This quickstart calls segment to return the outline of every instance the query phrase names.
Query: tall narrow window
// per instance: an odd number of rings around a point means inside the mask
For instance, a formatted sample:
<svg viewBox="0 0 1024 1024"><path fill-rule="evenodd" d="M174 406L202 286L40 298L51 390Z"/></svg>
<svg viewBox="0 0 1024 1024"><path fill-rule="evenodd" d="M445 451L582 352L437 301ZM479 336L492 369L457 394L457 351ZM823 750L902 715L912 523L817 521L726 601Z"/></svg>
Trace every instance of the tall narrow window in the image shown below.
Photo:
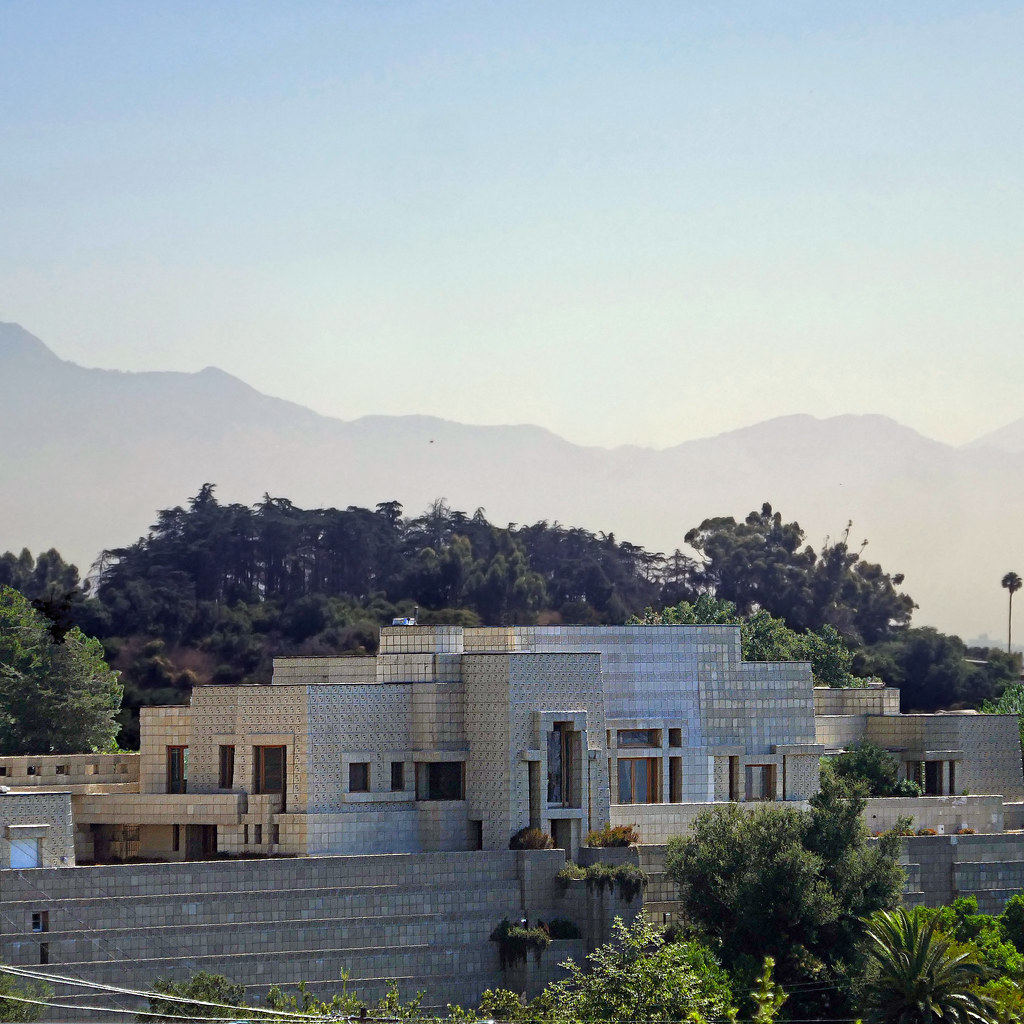
<svg viewBox="0 0 1024 1024"><path fill-rule="evenodd" d="M167 763L167 794L184 794L187 789L187 777L188 747L180 745L166 747Z"/></svg>
<svg viewBox="0 0 1024 1024"><path fill-rule="evenodd" d="M401 761L391 762L391 790L397 792L405 790L404 777L405 779L404 771L405 763Z"/></svg>
<svg viewBox="0 0 1024 1024"><path fill-rule="evenodd" d="M219 782L218 784L220 789L231 789L234 784L234 772L235 750L234 745L220 745L219 750Z"/></svg>
<svg viewBox="0 0 1024 1024"><path fill-rule="evenodd" d="M554 723L553 728L547 735L548 772L547 795L547 803L565 807L572 806L573 797L572 786L572 762L571 723L567 722Z"/></svg>

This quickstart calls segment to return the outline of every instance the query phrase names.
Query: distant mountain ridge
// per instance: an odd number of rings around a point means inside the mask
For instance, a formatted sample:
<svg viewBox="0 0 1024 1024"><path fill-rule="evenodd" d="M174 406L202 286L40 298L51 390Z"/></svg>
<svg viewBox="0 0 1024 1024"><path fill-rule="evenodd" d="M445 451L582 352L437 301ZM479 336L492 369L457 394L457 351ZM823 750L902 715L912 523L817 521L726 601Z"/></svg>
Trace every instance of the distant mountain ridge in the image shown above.
<svg viewBox="0 0 1024 1024"><path fill-rule="evenodd" d="M810 544L842 532L852 518L854 540L870 539L867 557L906 575L906 588L922 606L915 620L965 635L987 632L998 638L1005 625L1005 595L998 582L1006 570L1024 571L1024 550L1017 521L1024 497L1024 419L960 449L932 440L882 415L847 415L821 420L805 415L788 416L664 449L581 447L537 426L472 426L428 416L366 416L349 422L325 417L299 405L262 394L238 379L212 367L194 374L87 369L61 359L20 326L0 323L0 403L9 427L0 446L0 550L55 547L85 569L104 547L124 546L146 531L157 509L183 504L207 481L216 483L219 500L254 503L265 491L308 507L366 505L397 499L414 515L438 496L469 512L482 505L493 522L561 521L668 552L683 545L683 534L706 517L743 514L767 502L805 527Z"/></svg>

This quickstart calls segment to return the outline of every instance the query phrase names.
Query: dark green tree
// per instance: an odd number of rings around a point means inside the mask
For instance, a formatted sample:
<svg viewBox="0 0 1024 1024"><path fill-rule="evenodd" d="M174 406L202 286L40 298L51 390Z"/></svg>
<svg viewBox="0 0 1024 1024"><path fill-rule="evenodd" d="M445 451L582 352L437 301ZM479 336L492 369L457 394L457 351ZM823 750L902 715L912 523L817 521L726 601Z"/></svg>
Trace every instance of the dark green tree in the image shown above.
<svg viewBox="0 0 1024 1024"><path fill-rule="evenodd" d="M117 718L122 692L117 675L106 665L101 644L72 627L58 644L51 635L49 622L18 592L6 587L0 588L0 754L87 752L112 749L118 728Z"/></svg>
<svg viewBox="0 0 1024 1024"><path fill-rule="evenodd" d="M877 910L897 905L904 876L898 864L899 838L892 835L870 844L862 818L864 798L827 773L809 812L780 806L762 806L752 812L735 804L698 814L689 836L670 840L666 863L667 876L677 885L685 917L697 938L719 949L724 966L741 986L748 987L766 954L776 961L778 980L791 995L790 1011L816 1015L849 1009L850 980L864 963L863 928L858 919ZM816 995L807 986L816 982Z"/></svg>

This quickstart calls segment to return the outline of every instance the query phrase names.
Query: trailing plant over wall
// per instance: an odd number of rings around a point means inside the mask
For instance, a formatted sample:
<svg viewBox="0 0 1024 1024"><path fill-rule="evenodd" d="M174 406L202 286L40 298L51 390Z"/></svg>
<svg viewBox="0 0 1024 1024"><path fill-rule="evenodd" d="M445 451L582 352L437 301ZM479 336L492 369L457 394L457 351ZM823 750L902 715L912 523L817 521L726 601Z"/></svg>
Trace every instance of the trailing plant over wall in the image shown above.
<svg viewBox="0 0 1024 1024"><path fill-rule="evenodd" d="M604 828L592 831L587 834L585 841L586 846L592 848L611 848L626 847L640 843L640 836L636 825L614 825L608 824Z"/></svg>
<svg viewBox="0 0 1024 1024"><path fill-rule="evenodd" d="M632 901L646 889L649 882L647 874L641 869L629 864L611 865L599 862L585 867L569 862L558 874L556 878L564 893L570 881L585 881L589 892L609 890L617 893L620 899L626 902Z"/></svg>
<svg viewBox="0 0 1024 1024"><path fill-rule="evenodd" d="M513 924L506 918L491 932L490 939L498 944L500 964L502 971L526 962L527 953L532 952L539 963L541 955L551 942L551 935L543 927L527 928Z"/></svg>

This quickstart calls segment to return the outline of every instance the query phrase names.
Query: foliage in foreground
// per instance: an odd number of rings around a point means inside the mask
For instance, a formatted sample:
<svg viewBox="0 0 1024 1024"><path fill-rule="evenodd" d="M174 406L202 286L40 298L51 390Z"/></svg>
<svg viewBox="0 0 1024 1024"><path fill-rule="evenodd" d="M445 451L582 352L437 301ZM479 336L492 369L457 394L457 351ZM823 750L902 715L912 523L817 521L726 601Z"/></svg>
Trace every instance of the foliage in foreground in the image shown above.
<svg viewBox="0 0 1024 1024"><path fill-rule="evenodd" d="M938 919L918 912L899 909L874 913L867 925L869 960L865 1005L870 1020L879 1024L931 1024L934 1020L954 1024L991 1024L994 1008L990 999L978 991L977 985L984 977L986 970L969 948L960 948L937 929Z"/></svg>
<svg viewBox="0 0 1024 1024"><path fill-rule="evenodd" d="M712 945L738 985L749 987L765 954L776 962L779 981L787 991L797 984L805 987L791 996L793 1014L838 1016L850 1009L852 981L865 959L863 916L898 905L904 876L898 862L900 839L892 833L871 844L862 820L864 796L825 771L820 793L812 799L809 812L772 805L750 812L735 805L699 813L688 836L670 840L666 863L667 875L677 884L685 916L695 937ZM807 988L808 982L816 982L816 992Z"/></svg>
<svg viewBox="0 0 1024 1024"><path fill-rule="evenodd" d="M156 1017L140 1016L139 1020L173 1020L180 1017L195 1018L218 1018L229 1019L238 1017L237 1008L244 1006L245 985L233 983L222 975L200 971L186 980L157 979L152 986L154 994L149 997L149 1013L160 1015ZM177 1002L178 999L197 1000L193 1003ZM160 996L171 996L177 999L166 999Z"/></svg>
<svg viewBox="0 0 1024 1024"><path fill-rule="evenodd" d="M37 1000L41 1002L50 1001L54 991L45 983L24 979L19 979L7 974L0 974L0 1021L29 1024L39 1020L48 1008L33 1002L24 1002L20 1000Z"/></svg>

